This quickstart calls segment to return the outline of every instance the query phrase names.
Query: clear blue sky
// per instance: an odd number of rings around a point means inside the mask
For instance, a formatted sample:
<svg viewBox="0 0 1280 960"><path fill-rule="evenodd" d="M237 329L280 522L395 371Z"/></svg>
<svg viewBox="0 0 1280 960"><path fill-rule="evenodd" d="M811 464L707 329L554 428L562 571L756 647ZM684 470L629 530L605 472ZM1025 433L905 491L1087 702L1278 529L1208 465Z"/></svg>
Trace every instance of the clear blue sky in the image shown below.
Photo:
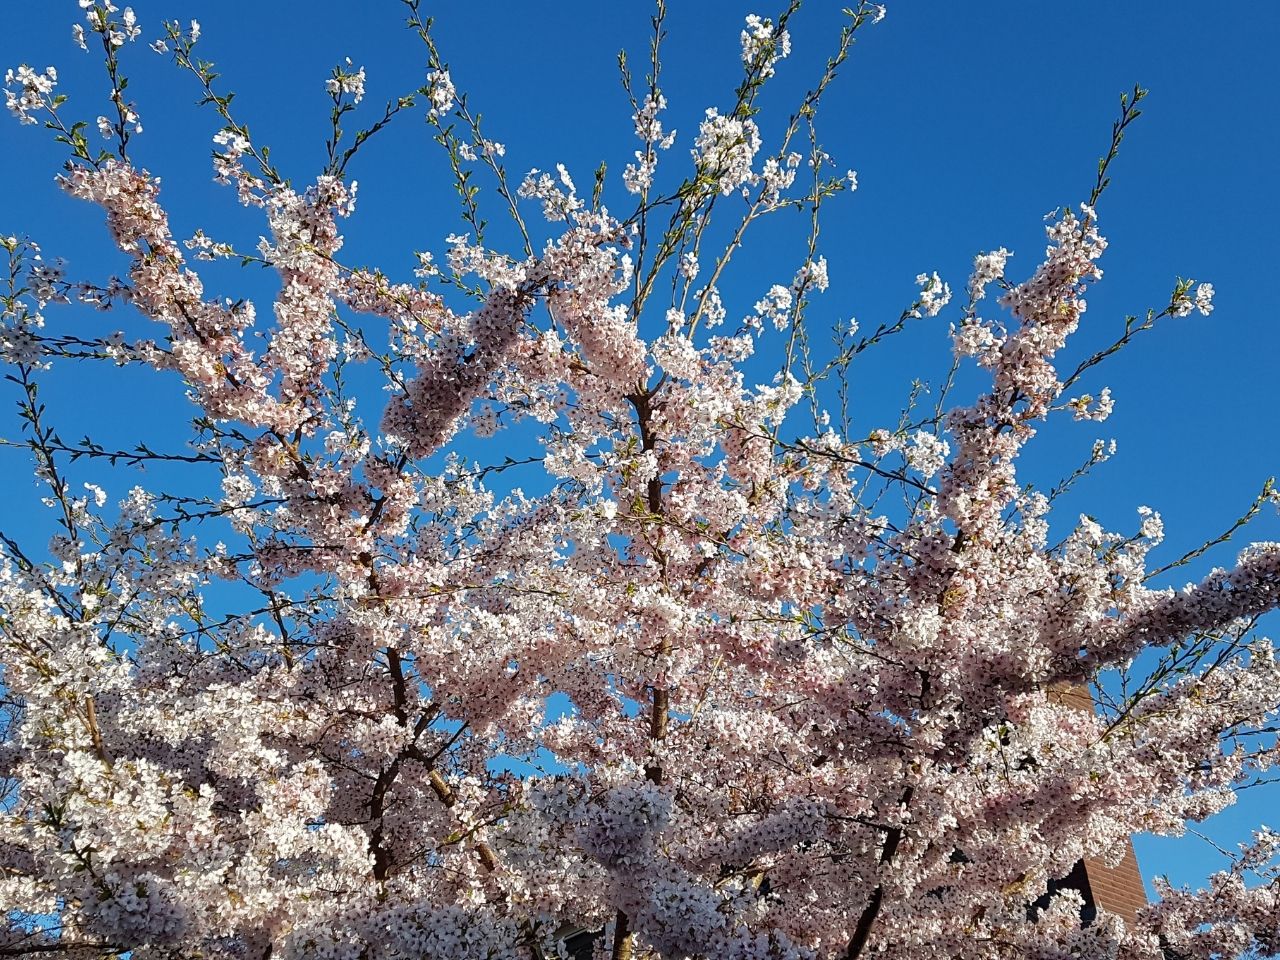
<svg viewBox="0 0 1280 960"><path fill-rule="evenodd" d="M975 252L1003 245L1016 252L1009 275L1029 273L1043 248L1042 214L1086 197L1122 91L1139 81L1152 92L1124 147L1099 214L1110 244L1073 357L1082 357L1113 338L1125 315L1165 305L1176 274L1215 283L1218 307L1212 317L1171 320L1105 366L1085 387L1111 386L1118 406L1107 424L1060 425L1030 449L1022 474L1047 486L1076 464L1096 437L1118 440L1119 455L1064 505L1066 518L1087 510L1110 529L1131 529L1138 504L1149 504L1164 515L1169 540L1154 562L1163 562L1225 529L1278 467L1276 286L1280 259L1276 91L1280 91L1280 4L1259 0L1211 5L1184 0L950 3L897 0L883 23L865 32L827 105L820 128L825 148L860 176L860 191L833 204L822 234L833 282L810 316L815 324L856 315L865 329L894 316L910 298L916 273L937 269L959 292ZM650 5L644 2L482 3L425 2L458 86L468 91L515 174L564 161L585 190L600 159L618 173L634 148L629 113L616 79L615 52L626 46L641 76ZM160 18L201 19L204 56L217 62L240 112L286 174L303 184L320 168L328 105L322 83L343 56L368 69L367 110L422 83L422 52L395 1L137 0L145 41L160 36ZM345 225L347 261L377 263L395 278L408 278L414 248L444 252L443 236L460 228L439 152L420 119L407 118L368 146L352 172L361 182L358 215ZM214 114L196 109L194 84L139 42L125 53L146 133L135 141L135 157L162 178L178 235L203 225L214 237L253 242L264 227L209 178ZM66 152L48 136L7 119L0 126L0 233L30 233L50 255L68 258L73 276L102 278L124 264L111 250L98 212L63 195L52 182ZM664 82L682 155L705 107L726 105L734 81L742 16L775 10L725 0L672 0ZM91 371L47 384L52 410L105 442L131 443L171 430L187 416L171 383L139 380L124 391ZM7 5L0 34L0 67L56 64L75 118L106 113L100 64L71 45L74 0ZM892 341L855 372L855 421L868 427L893 424L912 376L937 380L949 356L945 315ZM818 71L839 23L838 4L814 1L794 21L794 57L779 67L766 136ZM1138 839L1142 871L1194 883L1217 863L1206 844ZM3 451L4 528L22 530L34 495L22 455ZM801 254L796 247L778 267L763 250L740 264L741 299L754 302L760 277L787 283ZM1210 826L1226 842L1268 816L1278 794L1257 791ZM264 280L221 269L210 274L215 292L236 296L261 292ZM131 326L131 321L82 311L72 315L86 334ZM1251 530L1252 539L1280 539L1280 523L1269 509ZM131 404L125 419L103 417L104 397ZM1230 560L1235 548L1211 555L1191 576Z"/></svg>

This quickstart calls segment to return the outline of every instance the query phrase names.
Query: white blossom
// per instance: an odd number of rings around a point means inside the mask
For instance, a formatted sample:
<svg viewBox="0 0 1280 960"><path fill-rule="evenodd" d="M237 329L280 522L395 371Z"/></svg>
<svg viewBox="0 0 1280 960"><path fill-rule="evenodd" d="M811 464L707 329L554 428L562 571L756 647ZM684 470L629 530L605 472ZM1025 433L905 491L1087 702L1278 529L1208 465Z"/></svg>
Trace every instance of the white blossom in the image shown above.
<svg viewBox="0 0 1280 960"><path fill-rule="evenodd" d="M429 72L426 77L427 94L431 104L428 116L433 119L440 117L452 110L457 96L456 89L447 70L434 70Z"/></svg>
<svg viewBox="0 0 1280 960"><path fill-rule="evenodd" d="M952 294L949 286L941 280L936 271L931 274L920 273L915 280L921 288L917 307L911 314L917 317L922 314L929 317L935 316L949 303Z"/></svg>
<svg viewBox="0 0 1280 960"><path fill-rule="evenodd" d="M1214 286L1210 283L1205 282L1199 284L1195 292L1194 304L1196 309L1203 315L1207 316L1212 312L1213 306Z"/></svg>
<svg viewBox="0 0 1280 960"><path fill-rule="evenodd" d="M741 32L742 61L749 67L758 67L762 78L773 76L775 63L789 55L791 49L789 32L785 29L776 30L772 20L753 14L746 17L746 28Z"/></svg>

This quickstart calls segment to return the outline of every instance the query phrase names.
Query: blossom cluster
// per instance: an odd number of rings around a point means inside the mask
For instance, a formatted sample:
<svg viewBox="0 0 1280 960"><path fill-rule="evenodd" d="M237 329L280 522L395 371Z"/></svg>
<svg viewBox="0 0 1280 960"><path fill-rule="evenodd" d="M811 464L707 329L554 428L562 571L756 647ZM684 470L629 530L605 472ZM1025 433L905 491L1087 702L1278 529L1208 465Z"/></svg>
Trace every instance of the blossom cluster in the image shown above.
<svg viewBox="0 0 1280 960"><path fill-rule="evenodd" d="M812 155L816 186L798 187L790 135L768 151L750 99L791 49L785 23L749 16L740 39L748 75L738 108L705 110L680 185L666 193L656 156L673 144L658 86L632 102L640 149L615 188L639 212L621 216L579 190L564 164L498 186L524 242L518 254L497 248L476 217L442 257L405 256L416 276L345 264L341 223L356 213L357 185L337 163L307 180L284 180L221 99L212 169L263 230L252 254L204 233L176 240L158 178L125 155L75 155L59 184L98 211L128 274L101 287L73 284L28 241L0 238L10 266L0 345L55 531L41 553L6 538L0 578L4 804L0 804L0 953L246 958L551 958L588 939L600 958L772 960L1053 957L1207 960L1280 945L1275 832L1262 830L1206 891L1169 891L1135 917L1083 918L1083 897L1060 883L1080 860L1118 860L1135 830L1174 835L1219 810L1274 763L1280 666L1252 625L1280 603L1280 545L1260 543L1181 591L1147 585L1165 523L1144 506L1130 535L1053 512L1056 495L1018 477L1019 457L1050 420L1104 420L1115 405L1109 388L1073 391L1056 366L1082 321L1106 246L1093 205L1064 210L1048 224L1045 257L1019 281L1004 247L977 256L953 335L955 355L982 375L976 396L858 434L819 407L825 369L842 371L877 338L948 311L953 290L929 270L899 321L858 342L846 327L828 364L804 324L839 263L816 245L826 154ZM96 360L132 366L190 406L193 432L180 452L65 444L35 388L49 372ZM790 205L815 211L810 248L739 289L723 273L752 218ZM128 308L157 330L156 342L54 334L59 305L74 298ZM1170 665L1114 710L1080 709L1078 691L1144 654ZM270 307L207 294L203 273L236 256L271 272ZM9 108L25 123L50 107L56 72L21 67L7 75ZM433 68L423 92L428 120L472 122L450 73ZM121 478L128 462L194 477L196 495L147 490ZM137 36L132 11L84 2L110 49ZM366 75L347 61L324 82L337 111L363 100ZM755 190L727 249L712 251L711 211ZM505 150L475 124L453 170L483 154L498 179ZM1213 285L1179 281L1170 314L1212 310ZM884 15L862 3L849 30Z"/></svg>

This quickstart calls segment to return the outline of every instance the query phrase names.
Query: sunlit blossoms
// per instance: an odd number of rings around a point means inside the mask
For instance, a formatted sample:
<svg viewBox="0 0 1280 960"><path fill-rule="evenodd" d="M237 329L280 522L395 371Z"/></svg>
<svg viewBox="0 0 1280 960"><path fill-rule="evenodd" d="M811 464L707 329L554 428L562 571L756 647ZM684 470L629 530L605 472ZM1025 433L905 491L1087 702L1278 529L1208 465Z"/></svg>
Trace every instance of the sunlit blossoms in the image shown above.
<svg viewBox="0 0 1280 960"><path fill-rule="evenodd" d="M351 68L351 61L348 57L345 67L336 67L332 77L326 81L326 90L333 96L337 97L344 94L350 94L353 103L358 104L364 97L366 75L363 66L353 72Z"/></svg>
<svg viewBox="0 0 1280 960"><path fill-rule="evenodd" d="M1196 308L1201 314L1206 316L1212 312L1213 308L1214 286L1210 283L1202 283L1197 286L1195 293L1194 302Z"/></svg>
<svg viewBox="0 0 1280 960"><path fill-rule="evenodd" d="M773 21L753 13L746 18L746 27L741 34L742 60L750 68L758 69L763 78L772 77L776 63L790 54L791 46L790 36L786 29L779 27L775 28Z"/></svg>
<svg viewBox="0 0 1280 960"><path fill-rule="evenodd" d="M448 113L453 108L457 93L447 70L437 70L428 72L427 79L431 107L429 112L432 117L437 117Z"/></svg>
<svg viewBox="0 0 1280 960"><path fill-rule="evenodd" d="M717 109L709 107L700 126L693 153L693 159L718 188L720 193L727 195L754 181L755 177L752 169L753 159L762 145L755 122L721 115Z"/></svg>
<svg viewBox="0 0 1280 960"><path fill-rule="evenodd" d="M5 76L6 108L24 124L32 124L38 122L35 113L45 107L48 99L57 83L57 73L55 67L47 67L42 73L25 64L15 69L7 70Z"/></svg>
<svg viewBox="0 0 1280 960"><path fill-rule="evenodd" d="M974 261L974 268L970 278L968 287L970 299L975 302L984 298L989 284L1002 278L1009 258L1012 256L1011 252L1002 247L995 251L978 255Z"/></svg>
<svg viewBox="0 0 1280 960"><path fill-rule="evenodd" d="M1193 281L1188 281L1179 285L1175 292L1170 311L1173 315L1181 317L1189 316L1194 310L1207 317L1213 310L1213 299L1215 291L1212 283L1200 283L1192 290Z"/></svg>
<svg viewBox="0 0 1280 960"><path fill-rule="evenodd" d="M929 317L937 316L946 305L950 302L952 294L949 285L942 281L936 271L931 274L921 274L917 276L916 280L920 288L918 311Z"/></svg>
<svg viewBox="0 0 1280 960"><path fill-rule="evenodd" d="M802 102L757 123L763 85L792 68L788 12L721 39L741 76L718 107L680 104L702 120L677 157L658 80L666 5L654 14L647 89L623 73L631 121L621 174L532 159L513 169L446 67L417 0L407 0L408 23L427 59L425 84L366 115L365 72L349 61L308 83L332 118L323 167L283 172L193 46L200 27L170 23L156 45L210 108L203 150L234 217L195 223L169 210L178 176L157 176L120 83L100 119L62 123L54 68L7 73L7 105L22 123L45 123L69 154L58 187L101 220L119 274L90 283L23 234L1 236L0 356L19 415L8 434L30 460L40 491L0 542L0 909L0 954L182 960L542 960L573 955L620 960L1211 959L1272 953L1280 946L1278 834L1261 826L1203 891L1171 889L1134 914L1094 913L1070 878L1079 862L1118 861L1135 831L1177 835L1262 783L1276 761L1280 666L1256 619L1280 605L1280 544L1243 544L1234 563L1173 589L1196 550L1167 565L1147 557L1174 529L1146 506L1118 531L1055 501L1116 448L1072 423L1104 421L1117 402L1094 369L1129 340L1083 363L1071 352L1105 249L1095 193L1049 220L1043 257L1018 269L1005 247L977 255L963 305L933 269L904 284L900 316L823 330L814 311L847 317L844 253L819 243L829 201L857 185L818 145L822 94L882 6L858 3ZM355 169L381 129L413 113L426 117L443 184L417 173L401 188L458 198L465 224L415 224L422 248L354 264L342 232L359 222ZM864 422L847 401L869 348L907 328L949 329L957 378L887 422ZM99 37L113 79L140 30L131 10L86 0L77 42ZM1056 429L1088 454L1075 475L1043 491L1018 469L1025 449ZM101 432L151 421L125 402L139 389L190 423L122 446ZM1213 285L1182 280L1145 322L1212 310ZM83 375L84 365L115 390L68 412L44 389ZM805 213L744 261L756 221L786 209ZM1112 155L1143 91L1134 91L1115 126ZM1223 542L1276 496L1269 484Z"/></svg>
<svg viewBox="0 0 1280 960"><path fill-rule="evenodd" d="M623 181L628 191L634 194L643 194L652 186L658 159L657 151L669 149L675 141L675 131L665 132L659 115L666 107L666 98L659 93L650 91L646 96L643 103L633 115L636 135L645 145L645 149L634 153L636 162L627 165L623 173Z"/></svg>

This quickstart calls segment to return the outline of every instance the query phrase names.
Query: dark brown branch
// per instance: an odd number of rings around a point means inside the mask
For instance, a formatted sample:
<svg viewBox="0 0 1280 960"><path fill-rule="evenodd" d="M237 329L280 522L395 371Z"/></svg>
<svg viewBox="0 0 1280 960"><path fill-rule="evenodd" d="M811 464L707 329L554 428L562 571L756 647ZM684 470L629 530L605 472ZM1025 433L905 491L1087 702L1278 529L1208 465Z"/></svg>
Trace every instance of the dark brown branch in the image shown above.
<svg viewBox="0 0 1280 960"><path fill-rule="evenodd" d="M884 892L884 883L878 883L872 893L865 908L860 916L849 944L843 956L845 960L855 960L860 957L869 939L876 920L883 904ZM880 868L888 865L896 854L904 832L902 826L894 826L887 830L879 861ZM902 803L904 807L910 803L914 788L909 786L904 793Z"/></svg>

